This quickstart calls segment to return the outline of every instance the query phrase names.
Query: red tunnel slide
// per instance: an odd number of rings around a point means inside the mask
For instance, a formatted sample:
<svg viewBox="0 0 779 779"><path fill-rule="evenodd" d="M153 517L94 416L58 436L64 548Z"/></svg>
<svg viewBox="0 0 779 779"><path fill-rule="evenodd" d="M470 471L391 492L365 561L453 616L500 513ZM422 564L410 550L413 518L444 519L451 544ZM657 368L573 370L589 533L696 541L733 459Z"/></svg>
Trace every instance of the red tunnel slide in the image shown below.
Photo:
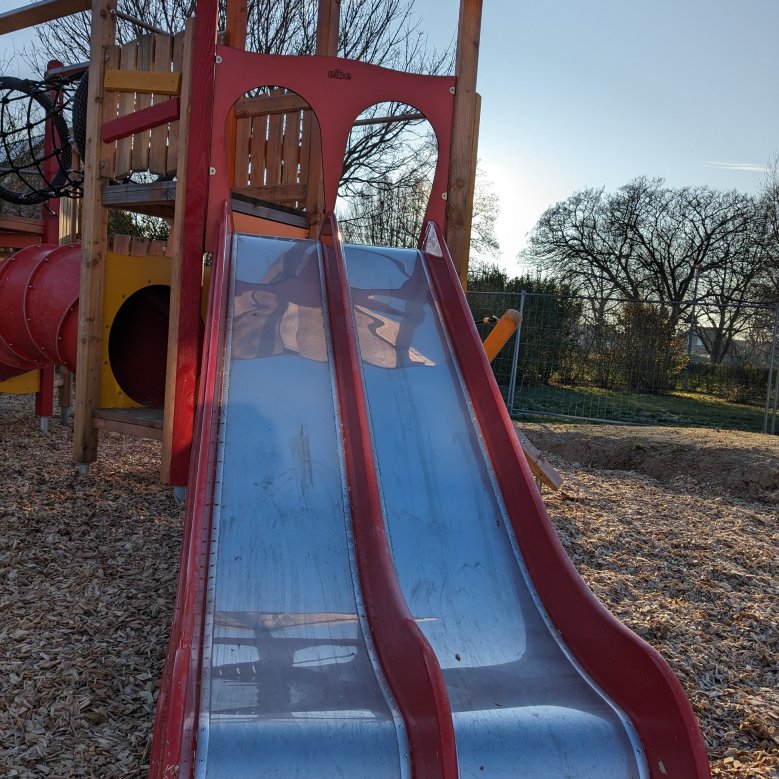
<svg viewBox="0 0 779 779"><path fill-rule="evenodd" d="M62 245L40 244L23 249L0 264L0 381L52 364L62 365L75 372L78 337L78 315L80 244Z"/></svg>
<svg viewBox="0 0 779 779"><path fill-rule="evenodd" d="M26 248L0 263L0 381L54 364L61 365L75 372L78 343L81 245L76 243L64 246L41 244ZM122 306L113 315L108 334L108 359L115 381L125 396L143 406L160 408L164 405L170 291L166 285L150 285L135 289L125 283Z"/></svg>

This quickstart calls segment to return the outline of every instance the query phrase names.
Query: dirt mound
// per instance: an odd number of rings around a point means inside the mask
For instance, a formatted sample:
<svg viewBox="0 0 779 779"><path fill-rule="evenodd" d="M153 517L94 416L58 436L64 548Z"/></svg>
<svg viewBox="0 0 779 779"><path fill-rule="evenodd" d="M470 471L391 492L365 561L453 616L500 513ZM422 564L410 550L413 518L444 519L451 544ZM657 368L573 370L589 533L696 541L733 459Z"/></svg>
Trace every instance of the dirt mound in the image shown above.
<svg viewBox="0 0 779 779"><path fill-rule="evenodd" d="M632 471L666 484L690 483L741 498L779 505L779 437L736 431L710 430L695 428L641 427L625 426L527 423L521 422L521 426L535 445L548 456L558 457L575 467L582 466L604 470Z"/></svg>

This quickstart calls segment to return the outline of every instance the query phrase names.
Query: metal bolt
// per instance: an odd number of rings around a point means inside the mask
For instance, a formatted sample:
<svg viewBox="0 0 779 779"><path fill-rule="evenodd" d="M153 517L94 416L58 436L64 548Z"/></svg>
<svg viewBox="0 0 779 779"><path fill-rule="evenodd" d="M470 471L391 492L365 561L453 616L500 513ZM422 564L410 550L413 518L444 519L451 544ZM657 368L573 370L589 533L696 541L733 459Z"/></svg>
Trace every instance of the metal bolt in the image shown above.
<svg viewBox="0 0 779 779"><path fill-rule="evenodd" d="M447 192L443 192L441 196L443 200L448 200L448 194Z"/></svg>
<svg viewBox="0 0 779 779"><path fill-rule="evenodd" d="M220 64L222 63L222 59L221 55L217 55L216 58L216 64Z"/></svg>
<svg viewBox="0 0 779 779"><path fill-rule="evenodd" d="M456 93L456 88L455 86L451 86L449 89L450 94L455 95Z"/></svg>
<svg viewBox="0 0 779 779"><path fill-rule="evenodd" d="M213 167L209 167L209 175L211 175L212 176L216 174L216 169Z"/></svg>

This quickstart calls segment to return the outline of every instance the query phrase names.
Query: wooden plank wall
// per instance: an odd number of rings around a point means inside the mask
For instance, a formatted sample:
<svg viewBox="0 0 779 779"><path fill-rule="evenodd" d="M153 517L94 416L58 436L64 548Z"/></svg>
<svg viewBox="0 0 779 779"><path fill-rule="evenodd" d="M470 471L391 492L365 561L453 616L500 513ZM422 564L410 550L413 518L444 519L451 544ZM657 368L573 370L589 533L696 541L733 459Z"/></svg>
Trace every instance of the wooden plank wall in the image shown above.
<svg viewBox="0 0 779 779"><path fill-rule="evenodd" d="M265 95L240 99L235 106L236 125L235 174L233 184L233 191L263 200L301 209L306 209L310 170L312 131L316 118L305 101L296 94L279 89L272 89Z"/></svg>
<svg viewBox="0 0 779 779"><path fill-rule="evenodd" d="M166 176L175 175L177 168L179 148L178 140L179 122L175 121L119 140L114 144L115 152L112 166L105 174L110 178L121 179L135 172L147 171L155 175ZM132 71L171 72L181 72L183 61L184 31L173 35L149 34L120 46L116 45L109 47L110 68ZM131 92L114 93L115 109L111 118L117 118L172 99L170 94Z"/></svg>
<svg viewBox="0 0 779 779"><path fill-rule="evenodd" d="M114 234L111 239L110 244L110 251L124 256L146 256L151 255L158 256L162 256L166 255L168 247L168 241L140 239L134 236L118 234Z"/></svg>

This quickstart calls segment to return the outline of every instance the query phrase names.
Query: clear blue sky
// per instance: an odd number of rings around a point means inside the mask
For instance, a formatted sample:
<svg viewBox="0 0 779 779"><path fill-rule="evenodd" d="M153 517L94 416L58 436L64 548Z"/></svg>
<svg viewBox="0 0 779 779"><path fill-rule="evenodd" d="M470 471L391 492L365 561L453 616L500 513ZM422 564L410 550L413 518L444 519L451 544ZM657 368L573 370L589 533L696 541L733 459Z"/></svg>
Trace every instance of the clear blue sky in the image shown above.
<svg viewBox="0 0 779 779"><path fill-rule="evenodd" d="M779 148L779 2L775 0L485 0L478 88L483 98L479 154L501 200L502 210L499 226L503 265L517 271L516 253L524 244L526 235L545 208L584 186L605 186L611 190L639 175L664 177L671 186L706 184L720 188L756 191L763 174L760 169ZM424 30L440 44L449 40L456 29L458 0L416 0Z"/></svg>
<svg viewBox="0 0 779 779"><path fill-rule="evenodd" d="M525 236L546 207L585 186L605 186L612 190L638 175L663 176L671 186L702 184L755 192L762 178L761 168L779 148L779 0L522 0L485 0L478 88L483 98L479 153L486 171L500 197L502 212L497 228L502 247L501 265L517 271L516 255L525 243ZM455 35L459 0L415 0L422 28L436 45L446 46ZM8 59L19 36L2 39L0 50ZM18 6L22 0L0 0L0 11Z"/></svg>

